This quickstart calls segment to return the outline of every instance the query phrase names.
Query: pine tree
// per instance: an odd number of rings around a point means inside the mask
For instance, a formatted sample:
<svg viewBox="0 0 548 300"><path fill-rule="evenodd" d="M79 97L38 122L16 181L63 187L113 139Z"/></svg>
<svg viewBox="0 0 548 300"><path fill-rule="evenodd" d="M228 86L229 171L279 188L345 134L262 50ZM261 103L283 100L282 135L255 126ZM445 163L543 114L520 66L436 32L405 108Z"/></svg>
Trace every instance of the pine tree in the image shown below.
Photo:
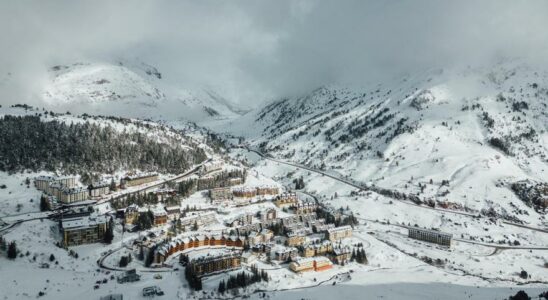
<svg viewBox="0 0 548 300"><path fill-rule="evenodd" d="M224 280L222 280L219 282L218 293L220 294L224 294L226 290L226 288Z"/></svg>
<svg viewBox="0 0 548 300"><path fill-rule="evenodd" d="M114 239L113 228L114 226L112 218L111 218L107 225L107 228L103 238L104 238L104 242L108 244L112 243L113 237Z"/></svg>
<svg viewBox="0 0 548 300"><path fill-rule="evenodd" d="M10 243L9 244L7 253L7 257L10 259L15 259L17 256L17 247L15 241L14 241Z"/></svg>
<svg viewBox="0 0 548 300"><path fill-rule="evenodd" d="M49 210L49 206L47 202L47 197L44 195L43 194L40 198L40 210L43 211Z"/></svg>
<svg viewBox="0 0 548 300"><path fill-rule="evenodd" d="M55 257L52 253L49 258L50 263L51 262L55 261Z"/></svg>
<svg viewBox="0 0 548 300"><path fill-rule="evenodd" d="M110 191L116 191L117 189L116 183L114 179L112 179L109 187Z"/></svg>
<svg viewBox="0 0 548 300"><path fill-rule="evenodd" d="M137 259L141 261L145 260L144 259L144 252L143 247L140 247L140 249Z"/></svg>

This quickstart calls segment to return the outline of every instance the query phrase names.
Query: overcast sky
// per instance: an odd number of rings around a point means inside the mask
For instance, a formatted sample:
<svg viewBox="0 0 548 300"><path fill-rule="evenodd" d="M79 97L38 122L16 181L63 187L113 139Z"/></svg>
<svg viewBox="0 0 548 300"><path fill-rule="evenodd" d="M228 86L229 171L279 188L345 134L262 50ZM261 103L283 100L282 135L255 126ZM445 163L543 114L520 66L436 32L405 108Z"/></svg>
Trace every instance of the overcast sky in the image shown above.
<svg viewBox="0 0 548 300"><path fill-rule="evenodd" d="M302 93L328 83L354 84L430 67L450 67L454 65L476 65L505 57L520 57L540 61L548 49L548 1L416 1L275 1L0 1L0 83L7 72L11 72L13 78L7 88L17 91L10 96L17 97L26 90L26 85L39 84L46 68L56 64L68 64L80 61L109 61L121 58L138 59L158 67L167 81L175 82L188 86L212 86L233 100L252 105L274 98Z"/></svg>

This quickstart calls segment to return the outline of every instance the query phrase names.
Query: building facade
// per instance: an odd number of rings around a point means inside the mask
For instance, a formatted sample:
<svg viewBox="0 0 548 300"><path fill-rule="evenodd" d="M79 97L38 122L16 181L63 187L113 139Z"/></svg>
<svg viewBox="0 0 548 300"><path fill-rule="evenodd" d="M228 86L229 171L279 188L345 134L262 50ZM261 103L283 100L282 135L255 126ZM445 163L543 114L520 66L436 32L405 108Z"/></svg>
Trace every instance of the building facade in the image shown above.
<svg viewBox="0 0 548 300"><path fill-rule="evenodd" d="M452 234L445 233L437 231L427 229L423 229L414 227L408 227L409 233L408 231L408 236L411 238L423 241L434 243L445 246L451 246Z"/></svg>
<svg viewBox="0 0 548 300"><path fill-rule="evenodd" d="M352 227L348 225L344 226L342 226L328 229L327 231L326 238L331 241L336 241L341 239L348 238L352 236Z"/></svg>
<svg viewBox="0 0 548 300"><path fill-rule="evenodd" d="M200 258L193 260L188 263L187 268L192 268L194 275L201 276L217 272L231 270L239 268L241 265L241 255L237 253L231 253L229 254L224 254L216 256L206 257Z"/></svg>
<svg viewBox="0 0 548 300"><path fill-rule="evenodd" d="M62 243L64 247L74 246L99 242L103 240L104 235L108 228L107 218L103 216L91 215L90 216L77 218L65 219L60 222L61 226L60 227L62 235Z"/></svg>
<svg viewBox="0 0 548 300"><path fill-rule="evenodd" d="M128 187L140 185L156 181L158 180L158 173L153 172L151 173L142 173L131 175L125 176L127 177L122 178L121 183L122 186Z"/></svg>
<svg viewBox="0 0 548 300"><path fill-rule="evenodd" d="M214 188L209 190L209 195L212 200L221 200L232 199L232 192L230 188L228 187L222 187L218 188Z"/></svg>
<svg viewBox="0 0 548 300"><path fill-rule="evenodd" d="M98 182L92 184L88 186L89 196L92 197L100 197L110 192L110 183L108 182Z"/></svg>

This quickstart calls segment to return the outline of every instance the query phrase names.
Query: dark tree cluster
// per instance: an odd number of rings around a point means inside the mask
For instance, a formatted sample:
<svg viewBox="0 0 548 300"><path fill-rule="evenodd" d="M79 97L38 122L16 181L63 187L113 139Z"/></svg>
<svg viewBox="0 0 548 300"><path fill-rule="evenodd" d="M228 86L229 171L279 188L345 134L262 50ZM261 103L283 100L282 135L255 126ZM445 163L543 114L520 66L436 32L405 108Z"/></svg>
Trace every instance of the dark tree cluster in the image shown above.
<svg viewBox="0 0 548 300"><path fill-rule="evenodd" d="M367 264L368 262L367 257L365 251L361 245L360 246L357 250L355 249L354 248L351 257L351 261L355 261L361 264Z"/></svg>
<svg viewBox="0 0 548 300"><path fill-rule="evenodd" d="M128 266L128 265L132 260L132 255L130 254L129 253L126 257L125 255L121 257L119 263L119 267L124 267Z"/></svg>
<svg viewBox="0 0 548 300"><path fill-rule="evenodd" d="M114 201L113 200L111 206L115 209L123 208L128 206L132 204L135 204L141 207L146 205L149 204L157 204L158 202L158 196L154 193L147 193L145 194L130 194L128 197L124 198Z"/></svg>
<svg viewBox="0 0 548 300"><path fill-rule="evenodd" d="M218 291L220 294L224 294L228 290L239 288L243 288L252 284L263 281L269 282L269 277L267 272L263 270L259 271L256 266L251 266L251 275L243 271L229 277L226 283L223 279L219 284Z"/></svg>
<svg viewBox="0 0 548 300"><path fill-rule="evenodd" d="M301 190L305 188L305 185L303 177L301 176L300 178L292 180L295 185L295 189L297 190Z"/></svg>
<svg viewBox="0 0 548 300"><path fill-rule="evenodd" d="M112 241L114 237L113 229L114 225L113 219L111 217L107 225L106 231L103 237L103 241L108 244L112 243Z"/></svg>
<svg viewBox="0 0 548 300"><path fill-rule="evenodd" d="M185 267L185 277L191 288L197 291L202 290L202 282L201 277L200 277L195 273L194 268L189 267Z"/></svg>
<svg viewBox="0 0 548 300"><path fill-rule="evenodd" d="M152 212L149 210L146 212L144 212L140 213L137 219L137 226L139 230L146 230L151 228L153 224L154 217Z"/></svg>
<svg viewBox="0 0 548 300"><path fill-rule="evenodd" d="M187 169L192 165L206 160L205 152L199 147L184 147L179 140L168 135L161 136L168 142L161 143L150 137L146 133L119 131L109 126L103 126L87 122L79 123L66 123L55 120L51 121L42 120L39 116L15 116L7 115L0 119L0 170L10 172L22 171L26 169L37 171L41 170L56 171L60 169L68 173L86 174L95 172L110 173L122 169L136 169L169 173L179 173Z"/></svg>

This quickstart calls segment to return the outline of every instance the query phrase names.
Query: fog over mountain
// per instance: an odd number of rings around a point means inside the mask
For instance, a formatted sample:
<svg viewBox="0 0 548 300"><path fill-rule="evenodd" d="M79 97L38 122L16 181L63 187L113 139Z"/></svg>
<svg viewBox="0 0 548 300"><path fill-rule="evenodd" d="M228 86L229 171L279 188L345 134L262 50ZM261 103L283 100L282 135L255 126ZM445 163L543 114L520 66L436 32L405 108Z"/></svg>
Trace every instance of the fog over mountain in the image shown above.
<svg viewBox="0 0 548 300"><path fill-rule="evenodd" d="M119 60L138 60L157 67L161 72L165 81L191 89L208 87L232 102L251 107L280 97L300 95L324 84L360 85L430 68L489 64L500 59L517 57L544 65L543 55L548 48L547 20L548 3L544 1L317 1L229 1L152 1L148 2L110 1L77 2L71 1L3 1L0 5L0 25L3 29L0 38L0 103L36 102L51 66L82 62L89 63L115 62Z"/></svg>

